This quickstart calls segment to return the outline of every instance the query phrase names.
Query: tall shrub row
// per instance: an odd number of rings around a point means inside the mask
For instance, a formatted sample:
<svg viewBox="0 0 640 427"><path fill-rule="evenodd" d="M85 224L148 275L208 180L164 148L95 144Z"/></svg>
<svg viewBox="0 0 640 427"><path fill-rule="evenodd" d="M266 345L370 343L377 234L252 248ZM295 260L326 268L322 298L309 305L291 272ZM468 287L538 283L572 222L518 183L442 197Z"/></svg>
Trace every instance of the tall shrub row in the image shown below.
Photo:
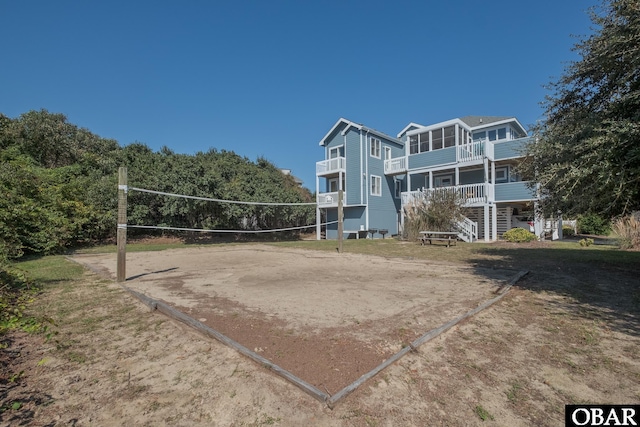
<svg viewBox="0 0 640 427"><path fill-rule="evenodd" d="M129 171L129 185L158 191L230 200L281 202L310 202L312 197L309 191L299 185L264 158L253 162L232 152L211 150L193 155L178 154L165 147L157 153L140 142L121 147L116 141L102 138L68 122L64 115L41 110L28 112L14 119L0 114L0 256L10 260L26 254L46 254L59 252L70 246L107 239L115 236L117 199L117 168L126 165ZM267 229L308 225L314 220L314 208L306 206L288 207L241 205L172 198L136 192L129 192L129 222L133 224L196 228L244 229Z"/></svg>

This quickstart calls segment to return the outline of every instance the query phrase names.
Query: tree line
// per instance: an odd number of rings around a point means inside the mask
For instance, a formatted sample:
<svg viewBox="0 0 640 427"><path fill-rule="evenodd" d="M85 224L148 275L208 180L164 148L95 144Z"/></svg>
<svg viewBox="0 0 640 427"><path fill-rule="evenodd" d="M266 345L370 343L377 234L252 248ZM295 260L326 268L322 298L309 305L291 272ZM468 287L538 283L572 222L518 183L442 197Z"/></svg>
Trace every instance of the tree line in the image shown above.
<svg viewBox="0 0 640 427"><path fill-rule="evenodd" d="M230 200L295 203L314 201L312 194L263 157L253 162L230 151L212 149L192 155L178 154L166 147L156 152L140 142L122 146L116 140L103 138L68 122L65 115L42 110L27 112L14 119L0 113L0 258L14 259L26 254L52 254L76 245L102 241L115 236L117 215L117 171L120 166L127 166L130 186L171 193ZM129 224L190 228L259 230L309 225L316 219L314 206L289 206L243 205L176 198L136 192L129 192ZM131 228L132 235L141 232Z"/></svg>
<svg viewBox="0 0 640 427"><path fill-rule="evenodd" d="M548 84L549 93L542 104L544 108L544 120L533 129L537 142L528 147L526 160L519 170L526 178L541 183L545 213L554 215L558 210L568 215L591 214L606 218L623 216L640 211L640 0L606 0L590 10L593 33L579 41L573 48L581 58L569 64L559 79Z"/></svg>

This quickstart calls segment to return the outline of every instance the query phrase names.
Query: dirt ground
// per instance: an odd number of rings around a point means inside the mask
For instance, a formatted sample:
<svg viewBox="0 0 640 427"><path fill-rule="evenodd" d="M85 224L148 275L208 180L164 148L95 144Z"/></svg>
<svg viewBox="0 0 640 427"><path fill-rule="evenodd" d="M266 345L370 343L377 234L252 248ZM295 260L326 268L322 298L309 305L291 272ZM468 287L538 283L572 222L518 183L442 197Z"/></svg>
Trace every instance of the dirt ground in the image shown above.
<svg viewBox="0 0 640 427"><path fill-rule="evenodd" d="M5 402L22 402L22 409L0 411L2 425L158 425L283 426L510 425L562 425L566 403L636 403L640 401L640 330L637 307L640 300L638 271L595 265L560 266L551 261L531 263L532 270L503 300L419 348L377 375L332 409L237 352L143 306L104 275L114 275L115 255L82 256L81 260L100 274L88 270L80 283L56 286L38 302L38 309L59 317L58 336L44 343L42 338L16 334L6 372L26 373L2 384L0 395ZM170 303L331 394L387 358L412 339L487 300L520 267L509 263L479 262L472 266L349 254L342 257L326 252L243 245L224 249L213 247L129 254L126 286Z"/></svg>

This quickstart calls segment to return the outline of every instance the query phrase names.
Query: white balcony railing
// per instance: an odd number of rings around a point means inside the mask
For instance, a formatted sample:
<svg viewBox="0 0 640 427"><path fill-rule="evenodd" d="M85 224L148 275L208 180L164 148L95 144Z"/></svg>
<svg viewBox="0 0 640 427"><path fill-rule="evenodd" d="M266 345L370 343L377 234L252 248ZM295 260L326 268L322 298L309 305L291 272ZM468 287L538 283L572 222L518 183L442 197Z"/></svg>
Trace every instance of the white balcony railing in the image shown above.
<svg viewBox="0 0 640 427"><path fill-rule="evenodd" d="M405 156L397 158L385 160L384 165L384 174L390 174L403 173L407 171L407 160Z"/></svg>
<svg viewBox="0 0 640 427"><path fill-rule="evenodd" d="M482 160L485 155L485 148L487 144L483 141L480 141L462 145L457 146L457 162L470 162L480 160Z"/></svg>
<svg viewBox="0 0 640 427"><path fill-rule="evenodd" d="M346 170L346 163L344 157L336 157L328 160L320 161L316 163L316 175L324 175L328 174L335 173Z"/></svg>
<svg viewBox="0 0 640 427"><path fill-rule="evenodd" d="M465 205L470 205L487 202L489 199L489 194L491 191L493 186L490 184L482 183L473 184L447 187L442 187L435 189L426 189L415 191L401 193L402 203L403 205L411 203L417 199L428 197L429 192L436 190L445 190L457 192Z"/></svg>
<svg viewBox="0 0 640 427"><path fill-rule="evenodd" d="M318 193L317 198L317 202L319 207L338 207L338 192L330 192L328 193ZM343 195L343 204L346 199L346 191Z"/></svg>

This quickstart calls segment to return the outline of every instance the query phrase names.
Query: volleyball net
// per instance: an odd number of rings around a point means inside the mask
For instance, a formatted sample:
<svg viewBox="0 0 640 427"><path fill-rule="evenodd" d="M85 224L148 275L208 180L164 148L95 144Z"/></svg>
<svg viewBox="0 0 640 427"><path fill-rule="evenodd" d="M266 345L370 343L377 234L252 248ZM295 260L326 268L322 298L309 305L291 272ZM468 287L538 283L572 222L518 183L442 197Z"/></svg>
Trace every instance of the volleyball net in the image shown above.
<svg viewBox="0 0 640 427"><path fill-rule="evenodd" d="M180 194L129 186L123 186L127 196L128 222L118 225L130 229L173 231L182 232L240 234L259 234L285 232L300 232L317 227L316 216L316 202L284 202L240 200L231 200L213 197ZM320 223L322 227L338 221Z"/></svg>

